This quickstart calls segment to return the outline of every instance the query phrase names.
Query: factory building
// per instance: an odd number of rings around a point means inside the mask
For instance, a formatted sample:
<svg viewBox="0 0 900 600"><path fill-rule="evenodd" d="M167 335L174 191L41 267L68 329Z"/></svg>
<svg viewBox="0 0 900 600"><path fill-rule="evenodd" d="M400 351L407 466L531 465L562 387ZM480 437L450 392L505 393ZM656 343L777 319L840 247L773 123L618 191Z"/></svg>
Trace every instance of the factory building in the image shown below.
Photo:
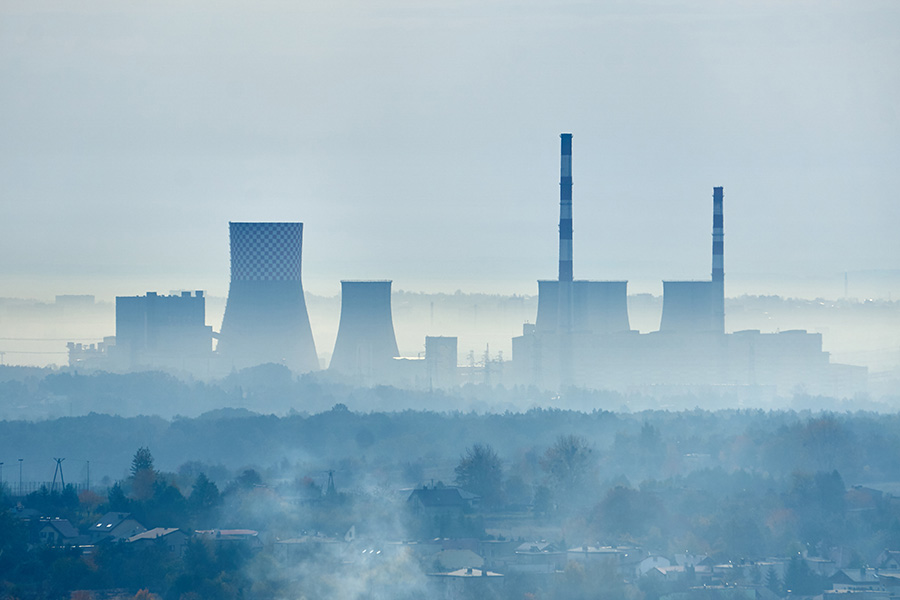
<svg viewBox="0 0 900 600"><path fill-rule="evenodd" d="M112 367L119 370L131 370L141 368L164 368L195 372L208 371L212 345L212 329L205 324L205 298L202 290L194 293L185 291L178 295L159 295L152 291L143 296L116 296L116 333L114 344L110 339L106 347Z"/></svg>
<svg viewBox="0 0 900 600"><path fill-rule="evenodd" d="M434 336L425 336L425 366L428 389L450 389L455 387L459 384L458 372L458 337Z"/></svg>
<svg viewBox="0 0 900 600"><path fill-rule="evenodd" d="M317 370L319 365L309 320L301 280L301 268L303 223L294 222L254 222L248 223L230 222L229 227L230 239L231 281L217 349L221 369L240 369L267 363L283 364L298 373Z"/></svg>
<svg viewBox="0 0 900 600"><path fill-rule="evenodd" d="M799 390L811 393L845 394L864 386L865 368L831 364L820 334L797 331L766 333L747 331L725 333L724 249L724 188L713 187L712 272L710 281L663 281L663 308L659 331L643 334L630 329L627 307L627 281L582 281L573 278L572 209L572 134L562 134L560 196L559 257L559 280L538 280L538 309L535 323L523 326L523 335L513 338L513 378L517 383L554 391L568 387L641 391L702 386L763 387L783 395Z"/></svg>

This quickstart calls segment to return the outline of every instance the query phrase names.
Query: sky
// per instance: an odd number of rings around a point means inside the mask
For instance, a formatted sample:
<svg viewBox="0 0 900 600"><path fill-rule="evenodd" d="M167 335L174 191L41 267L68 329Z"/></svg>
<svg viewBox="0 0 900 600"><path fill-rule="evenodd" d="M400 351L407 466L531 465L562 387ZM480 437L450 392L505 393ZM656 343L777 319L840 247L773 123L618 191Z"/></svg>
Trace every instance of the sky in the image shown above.
<svg viewBox="0 0 900 600"><path fill-rule="evenodd" d="M629 280L629 291L661 293L661 280L709 278L712 187L725 186L726 292L841 297L847 273L850 295L900 296L900 103L900 3L893 1L701 1L359 0L139 2L134 1L6 0L0 6L0 297L52 298L54 294L91 293L103 299L155 290L202 289L222 297L228 292L228 221L304 221L304 287L309 293L338 294L341 279L392 279L396 290L536 294L535 280L556 277L560 132L573 132L575 278Z"/></svg>

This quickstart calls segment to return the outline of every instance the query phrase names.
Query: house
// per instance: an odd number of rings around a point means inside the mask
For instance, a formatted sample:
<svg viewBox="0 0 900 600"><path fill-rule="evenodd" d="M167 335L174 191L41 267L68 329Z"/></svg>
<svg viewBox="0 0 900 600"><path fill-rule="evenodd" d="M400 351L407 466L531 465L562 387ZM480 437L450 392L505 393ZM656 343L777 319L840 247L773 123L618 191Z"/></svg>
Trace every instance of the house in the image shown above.
<svg viewBox="0 0 900 600"><path fill-rule="evenodd" d="M543 540L532 542L528 542L520 544L507 564L508 572L525 573L552 573L564 569L566 561L566 552L554 544Z"/></svg>
<svg viewBox="0 0 900 600"><path fill-rule="evenodd" d="M879 569L894 571L900 571L900 551L894 551L886 549L876 558L875 564L878 565Z"/></svg>
<svg viewBox="0 0 900 600"><path fill-rule="evenodd" d="M874 511L884 502L885 494L879 490L858 485L855 485L846 491L844 498L847 512L855 512Z"/></svg>
<svg viewBox="0 0 900 600"><path fill-rule="evenodd" d="M837 569L837 566L833 560L822 558L806 556L804 559L807 565L812 572L823 577L828 577L835 573Z"/></svg>
<svg viewBox="0 0 900 600"><path fill-rule="evenodd" d="M702 566L712 567L714 565L714 561L706 554L693 554L686 553L682 554L674 554L675 564L685 567L691 566L695 567Z"/></svg>
<svg viewBox="0 0 900 600"><path fill-rule="evenodd" d="M835 572L829 579L832 585L833 591L851 591L855 592L864 591L884 591L884 588L875 569L861 568L857 569L841 569Z"/></svg>
<svg viewBox="0 0 900 600"><path fill-rule="evenodd" d="M77 545L85 541L77 529L66 519L52 518L54 519L40 519L38 529L38 539L40 544L48 546L68 546Z"/></svg>
<svg viewBox="0 0 900 600"><path fill-rule="evenodd" d="M109 512L102 516L98 522L97 522L88 529L88 534L92 542L95 543L102 540L117 541L129 538L140 533L147 531L145 527L133 518L130 513L124 512Z"/></svg>
<svg viewBox="0 0 900 600"><path fill-rule="evenodd" d="M654 555L650 555L639 562L635 574L639 577L646 575L650 570L660 568L666 568L671 566L671 561L665 557Z"/></svg>
<svg viewBox="0 0 900 600"><path fill-rule="evenodd" d="M433 563L437 571L446 572L475 567L480 568L484 568L484 559L476 553L470 550L464 549L447 549L441 551L434 555Z"/></svg>
<svg viewBox="0 0 900 600"><path fill-rule="evenodd" d="M323 535L316 533L299 537L275 541L273 549L274 556L281 562L286 564L298 562L314 557L318 560L326 560L339 561L348 549L349 545L346 541L336 538Z"/></svg>
<svg viewBox="0 0 900 600"><path fill-rule="evenodd" d="M431 487L423 486L423 488L413 490L407 499L407 505L414 515L429 517L441 516L456 517L469 512L479 505L480 497L476 495L456 487Z"/></svg>
<svg viewBox="0 0 900 600"><path fill-rule="evenodd" d="M210 530L198 530L194 532L194 536L216 546L231 546L240 545L253 551L261 549L263 545L259 538L259 532L255 530L245 529L214 529Z"/></svg>
<svg viewBox="0 0 900 600"><path fill-rule="evenodd" d="M154 528L127 538L127 543L134 544L136 548L142 549L145 547L149 547L154 544L162 544L170 555L177 556L182 556L188 540L188 534L177 528Z"/></svg>
<svg viewBox="0 0 900 600"><path fill-rule="evenodd" d="M716 586L704 585L700 587L693 587L685 592L677 592L661 596L659 600L689 600L700 597L713 598L718 598L722 600L778 600L778 596L764 587L742 586Z"/></svg>
<svg viewBox="0 0 900 600"><path fill-rule="evenodd" d="M611 546L598 546L582 545L584 546L568 549L567 554L567 559L577 561L586 565L611 562L615 565L618 573L629 578L634 575L638 564L648 555L645 551L637 548L621 546L617 547Z"/></svg>
<svg viewBox="0 0 900 600"><path fill-rule="evenodd" d="M502 574L484 569L466 568L444 573L429 574L429 578L436 587L434 597L443 600L455 600L459 598L492 598L499 597L505 579Z"/></svg>

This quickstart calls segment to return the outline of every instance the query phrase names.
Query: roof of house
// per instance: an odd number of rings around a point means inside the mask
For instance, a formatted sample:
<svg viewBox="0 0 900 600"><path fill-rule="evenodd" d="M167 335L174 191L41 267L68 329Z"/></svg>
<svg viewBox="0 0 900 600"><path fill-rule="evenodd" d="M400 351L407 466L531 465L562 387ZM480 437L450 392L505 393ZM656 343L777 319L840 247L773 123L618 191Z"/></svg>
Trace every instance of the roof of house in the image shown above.
<svg viewBox="0 0 900 600"><path fill-rule="evenodd" d="M442 488L425 488L413 490L407 501L412 501L415 497L423 506L430 507L460 507L465 506L480 497L476 495L456 487L446 487Z"/></svg>
<svg viewBox="0 0 900 600"><path fill-rule="evenodd" d="M132 542L148 539L151 540L167 536L173 533L180 531L178 528L165 528L157 527L130 537L127 541Z"/></svg>
<svg viewBox="0 0 900 600"><path fill-rule="evenodd" d="M213 529L211 530L198 530L194 532L196 536L219 539L222 540L237 540L257 537L259 531L247 529Z"/></svg>
<svg viewBox="0 0 900 600"><path fill-rule="evenodd" d="M126 520L131 517L131 514L126 512L109 512L102 516L100 520L88 529L93 532L110 531Z"/></svg>
<svg viewBox="0 0 900 600"><path fill-rule="evenodd" d="M69 538L74 538L79 536L80 534L76 528L66 519L53 518L42 522L44 526L50 526L57 530L57 531L62 537Z"/></svg>
<svg viewBox="0 0 900 600"><path fill-rule="evenodd" d="M833 574L830 578L831 581L839 583L844 582L848 582L856 584L862 584L879 583L879 577L874 569L840 569Z"/></svg>
<svg viewBox="0 0 900 600"><path fill-rule="evenodd" d="M585 545L578 547L570 548L566 551L569 553L582 554L626 554L632 550L632 548L603 546L602 547Z"/></svg>
<svg viewBox="0 0 900 600"><path fill-rule="evenodd" d="M554 544L541 540L543 541L526 542L518 546L515 551L518 554L522 554L529 553L533 554L538 553L552 553L559 552L559 550Z"/></svg>
<svg viewBox="0 0 900 600"><path fill-rule="evenodd" d="M485 576L486 577L503 577L502 574L490 571L485 571L475 568L465 568L446 573L436 573L435 576L444 577L452 577L473 578Z"/></svg>

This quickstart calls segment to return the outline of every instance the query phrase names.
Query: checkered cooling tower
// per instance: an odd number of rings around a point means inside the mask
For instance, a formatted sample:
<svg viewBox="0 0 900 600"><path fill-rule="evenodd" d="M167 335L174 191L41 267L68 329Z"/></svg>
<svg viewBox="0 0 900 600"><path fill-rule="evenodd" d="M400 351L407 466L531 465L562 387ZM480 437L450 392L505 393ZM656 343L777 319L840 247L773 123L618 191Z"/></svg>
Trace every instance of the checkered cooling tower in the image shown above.
<svg viewBox="0 0 900 600"><path fill-rule="evenodd" d="M301 271L302 223L235 223L230 224L231 258L231 281L250 280L301 281Z"/></svg>
<svg viewBox="0 0 900 600"><path fill-rule="evenodd" d="M230 223L231 263L231 283L217 351L225 369L244 368L267 363L283 364L297 372L317 370L319 366L304 298L301 280L302 223L261 222L257 223Z"/></svg>

